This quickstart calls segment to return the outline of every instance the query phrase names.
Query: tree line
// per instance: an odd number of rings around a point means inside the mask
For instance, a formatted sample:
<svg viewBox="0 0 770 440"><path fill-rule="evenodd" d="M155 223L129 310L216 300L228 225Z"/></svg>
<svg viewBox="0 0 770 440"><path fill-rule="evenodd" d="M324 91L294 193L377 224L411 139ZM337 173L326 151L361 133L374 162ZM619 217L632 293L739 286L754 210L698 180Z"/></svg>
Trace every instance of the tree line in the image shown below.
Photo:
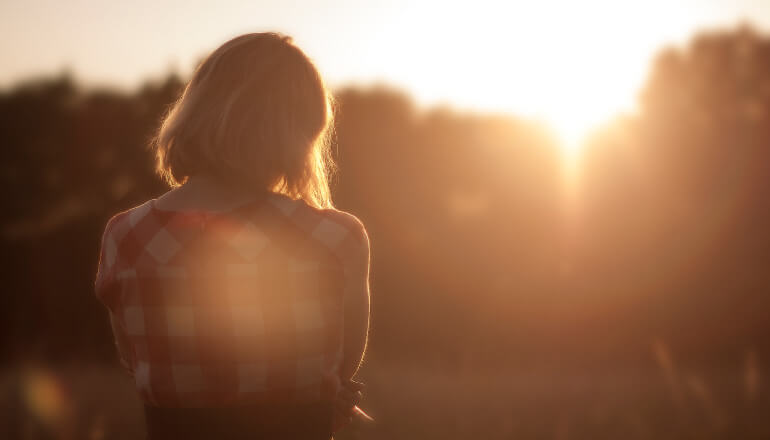
<svg viewBox="0 0 770 440"><path fill-rule="evenodd" d="M384 359L438 361L450 365L570 362L584 365L634 363L649 358L650 343L663 340L692 359L721 363L749 349L768 353L770 265L770 39L746 26L730 30L698 34L686 47L662 49L640 94L638 113L623 115L596 130L583 148L578 182L565 183L563 154L548 127L510 115L464 113L448 108L419 108L406 93L385 88L344 88L335 92L339 104L334 152L340 169L333 186L336 205L359 216L368 227L372 246L373 325L370 355ZM146 146L163 113L179 95L185 79L173 74L130 93L82 88L70 74L22 83L0 94L1 181L4 207L0 219L5 289L0 310L2 358L9 363L29 358L58 360L84 357L110 361L114 356L107 318L92 292L100 235L108 217L164 192Z"/></svg>

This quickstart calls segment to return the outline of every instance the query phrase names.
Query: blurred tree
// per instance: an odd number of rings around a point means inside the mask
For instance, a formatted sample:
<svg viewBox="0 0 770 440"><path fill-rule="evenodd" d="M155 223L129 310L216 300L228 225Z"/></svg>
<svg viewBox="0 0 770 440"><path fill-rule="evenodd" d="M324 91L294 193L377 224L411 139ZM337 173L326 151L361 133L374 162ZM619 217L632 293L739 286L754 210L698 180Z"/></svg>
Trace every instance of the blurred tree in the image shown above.
<svg viewBox="0 0 770 440"><path fill-rule="evenodd" d="M589 203L586 236L597 237L581 251L595 257L593 272L613 273L618 287L639 297L632 305L644 311L637 316L641 333L660 333L679 344L678 348L717 357L719 353L743 349L747 346L767 345L765 336L769 330L764 310L768 310L770 277L766 270L770 255L770 232L767 228L770 212L770 123L770 41L745 25L731 31L701 33L684 49L666 49L659 54L640 97L640 114L619 121L596 135L590 146L584 172Z"/></svg>
<svg viewBox="0 0 770 440"><path fill-rule="evenodd" d="M704 358L721 359L740 341L768 354L768 298L770 246L768 191L770 184L770 40L745 27L733 31L701 34L686 48L662 51L640 96L639 114L621 117L597 132L586 147L576 213L565 208L561 157L557 143L545 127L511 116L460 113L448 108L419 109L402 93L385 89L345 89L338 91L337 154L340 170L334 190L338 206L362 217L372 239L373 356L414 360L438 359L456 365L487 362L636 362L648 354L649 341L657 336ZM91 293L100 235L108 216L162 193L164 185L152 174L152 158L145 147L167 106L177 98L184 80L174 75L129 94L100 90L82 90L67 74L57 78L26 83L0 94L1 181L5 208L0 216L0 239L5 250L2 268L7 293L0 302L2 357L8 361L27 356L55 359L90 356L113 357L106 318Z"/></svg>

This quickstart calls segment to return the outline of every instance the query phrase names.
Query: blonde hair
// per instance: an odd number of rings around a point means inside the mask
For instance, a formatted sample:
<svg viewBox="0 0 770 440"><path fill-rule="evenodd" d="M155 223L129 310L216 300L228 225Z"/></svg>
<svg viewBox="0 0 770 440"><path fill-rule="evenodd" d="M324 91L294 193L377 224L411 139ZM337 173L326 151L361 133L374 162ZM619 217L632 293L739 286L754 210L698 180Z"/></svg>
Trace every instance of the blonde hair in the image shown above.
<svg viewBox="0 0 770 440"><path fill-rule="evenodd" d="M194 174L209 174L240 190L278 192L320 208L332 208L329 180L334 168L330 148L333 114L333 101L313 63L292 41L290 37L275 33L252 33L239 36L223 44L200 63L181 95L168 112L151 144L157 159L156 170L162 178L172 186L179 186Z"/></svg>

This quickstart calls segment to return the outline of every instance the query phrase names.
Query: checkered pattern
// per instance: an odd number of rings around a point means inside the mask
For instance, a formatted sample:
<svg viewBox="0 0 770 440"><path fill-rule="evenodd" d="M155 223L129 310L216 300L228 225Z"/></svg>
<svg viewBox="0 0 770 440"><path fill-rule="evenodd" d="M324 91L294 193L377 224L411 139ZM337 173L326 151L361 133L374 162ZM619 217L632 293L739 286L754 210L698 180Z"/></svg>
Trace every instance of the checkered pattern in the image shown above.
<svg viewBox="0 0 770 440"><path fill-rule="evenodd" d="M113 217L106 227L95 288L97 296L109 310L116 343L122 361L132 374L144 402L160 406L206 406L268 402L301 402L333 399L340 385L339 372L343 354L343 300L367 285L368 241L364 228L354 216L339 211L315 209L302 202L278 195L271 195L224 213L197 211L170 212L157 209L153 200Z"/></svg>

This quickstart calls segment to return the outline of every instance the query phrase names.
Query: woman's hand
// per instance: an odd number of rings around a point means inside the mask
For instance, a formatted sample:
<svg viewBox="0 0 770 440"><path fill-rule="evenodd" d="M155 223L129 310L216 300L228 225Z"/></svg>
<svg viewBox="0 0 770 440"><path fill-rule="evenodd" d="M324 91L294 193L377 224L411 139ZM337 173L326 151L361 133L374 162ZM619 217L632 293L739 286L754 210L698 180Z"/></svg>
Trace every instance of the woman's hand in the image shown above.
<svg viewBox="0 0 770 440"><path fill-rule="evenodd" d="M365 384L351 380L343 381L341 388L337 394L334 407L333 430L335 432L352 422L353 416L355 412L355 408L360 402L362 398L362 392L365 387Z"/></svg>

